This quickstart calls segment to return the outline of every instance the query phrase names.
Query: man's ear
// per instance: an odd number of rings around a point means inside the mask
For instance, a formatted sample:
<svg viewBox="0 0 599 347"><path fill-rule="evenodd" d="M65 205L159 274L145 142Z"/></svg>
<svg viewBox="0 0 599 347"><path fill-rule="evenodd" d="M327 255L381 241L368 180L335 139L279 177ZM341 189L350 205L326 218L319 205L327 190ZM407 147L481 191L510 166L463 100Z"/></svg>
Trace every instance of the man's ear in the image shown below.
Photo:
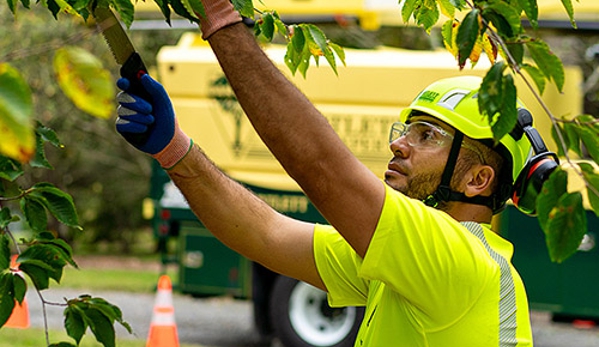
<svg viewBox="0 0 599 347"><path fill-rule="evenodd" d="M492 192L491 190L492 184L495 178L495 171L491 166L479 164L480 165L474 165L468 172L465 178L466 182L464 193L467 197L479 196L490 196Z"/></svg>

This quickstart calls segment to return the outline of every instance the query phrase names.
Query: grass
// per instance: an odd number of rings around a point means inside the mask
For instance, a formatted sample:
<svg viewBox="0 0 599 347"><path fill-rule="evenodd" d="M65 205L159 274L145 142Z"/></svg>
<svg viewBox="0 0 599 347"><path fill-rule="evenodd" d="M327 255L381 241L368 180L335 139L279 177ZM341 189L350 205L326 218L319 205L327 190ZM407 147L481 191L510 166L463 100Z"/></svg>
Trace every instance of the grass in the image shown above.
<svg viewBox="0 0 599 347"><path fill-rule="evenodd" d="M159 272L150 270L138 270L134 271L123 269L108 269L86 268L79 270L69 267L65 271L60 287L67 288L102 291L122 291L140 293L149 293L154 292L159 276ZM173 283L177 283L177 274L175 270L168 269L167 274L170 276Z"/></svg>
<svg viewBox="0 0 599 347"><path fill-rule="evenodd" d="M43 329L35 328L30 328L25 330L9 328L2 328L0 331L0 346L25 347L35 347L46 346L45 334ZM117 339L116 344L119 347L145 347L146 343L146 340L138 339ZM67 342L75 344L74 342L65 332L55 331L49 331L50 343ZM98 343L92 335L89 333L83 336L80 347L103 347L102 344ZM182 343L179 347L202 347L201 345L193 344L188 344Z"/></svg>

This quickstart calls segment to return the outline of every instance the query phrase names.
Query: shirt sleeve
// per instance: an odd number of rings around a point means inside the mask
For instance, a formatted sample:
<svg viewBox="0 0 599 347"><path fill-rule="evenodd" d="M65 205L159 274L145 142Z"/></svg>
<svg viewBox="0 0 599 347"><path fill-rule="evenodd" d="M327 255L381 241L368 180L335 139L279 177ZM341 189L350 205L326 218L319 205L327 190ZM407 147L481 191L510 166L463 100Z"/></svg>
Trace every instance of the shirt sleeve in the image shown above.
<svg viewBox="0 0 599 347"><path fill-rule="evenodd" d="M396 292L424 311L433 312L441 309L449 313L459 314L479 295L486 282L490 281L492 273L488 270L494 266L482 243L463 226L444 212L425 206L422 202L412 199L387 187L385 202L380 219L364 259L358 271L358 275L367 280L380 280Z"/></svg>
<svg viewBox="0 0 599 347"><path fill-rule="evenodd" d="M314 240L314 251L317 268L320 275L327 288L329 304L333 307L352 306L365 306L368 293L368 281L358 276L358 268L360 267L362 260L340 234L331 226L317 224L315 227Z"/></svg>

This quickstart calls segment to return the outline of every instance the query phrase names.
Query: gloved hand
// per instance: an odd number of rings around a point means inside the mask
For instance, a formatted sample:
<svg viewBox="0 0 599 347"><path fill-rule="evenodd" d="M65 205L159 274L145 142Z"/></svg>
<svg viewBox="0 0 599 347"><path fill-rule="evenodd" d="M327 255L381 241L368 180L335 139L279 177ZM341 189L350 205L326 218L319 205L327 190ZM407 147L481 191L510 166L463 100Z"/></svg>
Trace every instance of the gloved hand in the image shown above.
<svg viewBox="0 0 599 347"><path fill-rule="evenodd" d="M232 4L229 0L201 0L202 4L203 4L206 16L205 17L198 14L203 39L207 40L212 34L222 28L242 21L242 17L234 8Z"/></svg>
<svg viewBox="0 0 599 347"><path fill-rule="evenodd" d="M138 96L128 93L130 86L130 81L124 77L117 81L117 87L124 91L117 95L117 100L120 105L117 110L118 116L116 123L116 129L125 139L138 149L151 155L158 160L162 167L169 168L173 166L184 157L191 147L191 140L179 127L168 95L162 85L146 74L141 77L141 83L152 99L151 103Z"/></svg>

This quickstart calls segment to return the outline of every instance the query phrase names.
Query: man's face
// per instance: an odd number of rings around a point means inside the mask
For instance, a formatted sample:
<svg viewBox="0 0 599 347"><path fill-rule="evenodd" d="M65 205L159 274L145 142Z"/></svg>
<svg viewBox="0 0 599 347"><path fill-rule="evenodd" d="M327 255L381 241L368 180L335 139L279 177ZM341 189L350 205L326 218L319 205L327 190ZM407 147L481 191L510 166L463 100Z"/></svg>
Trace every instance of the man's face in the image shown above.
<svg viewBox="0 0 599 347"><path fill-rule="evenodd" d="M385 182L394 189L403 193L408 196L419 200L423 200L428 196L433 193L440 184L442 175L450 150L450 146L414 146L409 143L407 136L403 136L390 143L390 148L393 154L393 156L388 165L388 169L385 173ZM409 119L411 123L421 121L435 125L442 129L449 134L453 134L453 130L448 126L432 117L428 116L416 116Z"/></svg>

